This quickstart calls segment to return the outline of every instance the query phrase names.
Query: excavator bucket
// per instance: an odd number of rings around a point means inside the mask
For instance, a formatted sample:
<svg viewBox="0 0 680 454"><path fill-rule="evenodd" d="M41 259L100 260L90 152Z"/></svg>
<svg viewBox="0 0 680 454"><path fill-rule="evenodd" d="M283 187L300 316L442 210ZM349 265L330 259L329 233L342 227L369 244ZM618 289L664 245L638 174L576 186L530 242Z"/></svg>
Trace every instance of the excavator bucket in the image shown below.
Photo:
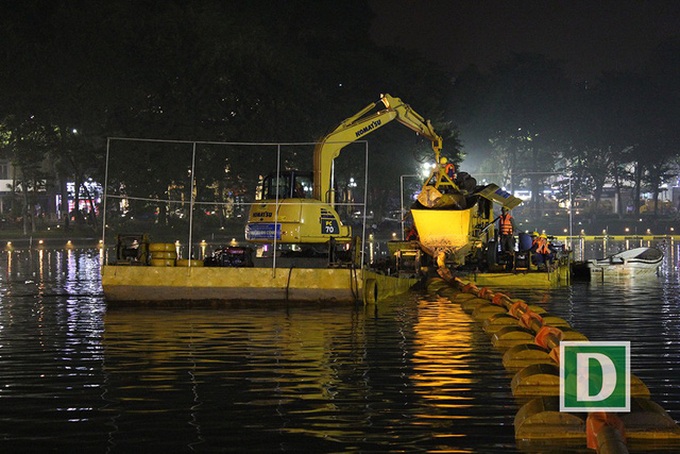
<svg viewBox="0 0 680 454"><path fill-rule="evenodd" d="M454 193L450 194L441 192L433 186L425 186L417 198L420 204L428 208L451 208L460 209L466 207L465 196L460 193Z"/></svg>
<svg viewBox="0 0 680 454"><path fill-rule="evenodd" d="M458 210L424 209L411 209L411 211L418 234L420 243L427 248L431 249L438 248L448 248L455 250L466 246L470 240L469 236L471 231L471 213L474 208Z"/></svg>
<svg viewBox="0 0 680 454"><path fill-rule="evenodd" d="M425 186L418 197L420 207L411 209L413 220L419 236L420 243L429 254L439 251L446 250L448 254L457 258L457 262L462 263L464 255L469 253L472 247L480 241L479 234L480 225L492 223L488 212L480 217L479 201L474 202L475 198L483 198L511 209L522 203L521 199L515 197L495 184L490 184L474 192L466 198L459 194L452 194L442 193L432 186ZM473 202L472 206L467 206L468 200Z"/></svg>

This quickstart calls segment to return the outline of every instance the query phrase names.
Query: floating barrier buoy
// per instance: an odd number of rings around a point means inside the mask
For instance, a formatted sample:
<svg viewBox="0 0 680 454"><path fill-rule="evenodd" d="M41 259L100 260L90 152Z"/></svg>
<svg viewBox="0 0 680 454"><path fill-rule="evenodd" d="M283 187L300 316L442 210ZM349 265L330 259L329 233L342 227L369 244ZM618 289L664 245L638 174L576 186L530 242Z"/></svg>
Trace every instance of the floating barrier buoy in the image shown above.
<svg viewBox="0 0 680 454"><path fill-rule="evenodd" d="M532 331L526 328L518 326L512 326L503 328L494 333L491 339L491 342L494 347L505 350L520 344L532 343L534 339L535 335Z"/></svg>
<svg viewBox="0 0 680 454"><path fill-rule="evenodd" d="M437 293L439 290L452 287L443 279L435 277L430 279L426 283L426 288L428 292L433 293Z"/></svg>
<svg viewBox="0 0 680 454"><path fill-rule="evenodd" d="M513 378L511 385L513 396L520 398L528 398L554 395L559 395L559 368L554 362L550 363L545 361L537 350L531 349L527 349L525 356L528 362L534 359L538 361L519 370ZM631 379L630 390L632 398L647 399L651 398L649 390L643 382L636 375L631 375Z"/></svg>
<svg viewBox="0 0 680 454"><path fill-rule="evenodd" d="M545 397L554 396L559 394L559 368L556 364L542 362L529 365L516 373L511 382L511 389L514 397L523 400L528 400L540 397Z"/></svg>
<svg viewBox="0 0 680 454"><path fill-rule="evenodd" d="M473 313L479 306L484 305L489 305L488 300L482 299L477 297L473 295L473 297L460 301L461 307L463 311L469 314ZM492 313L488 315L493 315Z"/></svg>
<svg viewBox="0 0 680 454"><path fill-rule="evenodd" d="M481 303L482 302L487 302L486 300L478 298L476 295L469 293L465 293L458 291L453 295L452 302L460 303L473 299L479 299Z"/></svg>
<svg viewBox="0 0 680 454"><path fill-rule="evenodd" d="M439 296L449 299L453 297L459 293L457 290L449 286L446 287L438 290L435 293Z"/></svg>
<svg viewBox="0 0 680 454"><path fill-rule="evenodd" d="M570 327L569 323L562 318L546 313L542 314L543 324L550 327L561 328L568 328Z"/></svg>
<svg viewBox="0 0 680 454"><path fill-rule="evenodd" d="M514 345L505 352L503 356L503 365L507 371L518 371L535 364L547 364L556 365L550 356L550 350L535 344L526 343L524 344Z"/></svg>
<svg viewBox="0 0 680 454"><path fill-rule="evenodd" d="M680 428L659 405L651 401L649 389L637 376L630 375L631 412L616 416L606 413L586 419L585 413L560 412L559 395L559 344L563 341L587 341L588 337L571 328L565 319L547 313L545 309L499 292L451 277L447 280L435 278L427 286L428 290L457 304L475 320L480 322L496 348L504 349L503 365L507 370L516 372L511 383L512 394L522 405L515 417L515 436L519 448L528 450L581 449L585 446L602 454L622 454L628 452L627 444L640 450L673 447L680 451ZM450 288L443 287L442 282L447 283ZM620 426L611 421L621 421Z"/></svg>
<svg viewBox="0 0 680 454"><path fill-rule="evenodd" d="M499 314L506 313L506 310L502 307L486 302L487 303L480 304L476 306L471 315L474 320L481 322L486 319L492 316Z"/></svg>
<svg viewBox="0 0 680 454"><path fill-rule="evenodd" d="M562 331L563 339L561 340L568 341L587 341L588 339L586 336L570 327L561 327L560 330Z"/></svg>
<svg viewBox="0 0 680 454"><path fill-rule="evenodd" d="M560 412L559 396L547 396L533 399L521 407L514 419L515 436L521 449L541 447L545 447L547 451L552 447L558 446L562 449L567 448L583 448L586 444L586 436L585 429L586 423L584 415L564 412Z"/></svg>
<svg viewBox="0 0 680 454"><path fill-rule="evenodd" d="M510 326L517 326L517 319L511 316L506 313L499 313L492 316L483 321L482 328L486 334L492 335L502 328Z"/></svg>

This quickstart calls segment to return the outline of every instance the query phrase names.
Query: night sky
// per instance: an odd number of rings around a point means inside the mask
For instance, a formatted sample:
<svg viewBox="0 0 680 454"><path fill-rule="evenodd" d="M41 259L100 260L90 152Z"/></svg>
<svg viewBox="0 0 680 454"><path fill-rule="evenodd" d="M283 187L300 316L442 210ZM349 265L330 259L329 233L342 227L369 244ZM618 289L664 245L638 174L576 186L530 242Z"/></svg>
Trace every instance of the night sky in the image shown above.
<svg viewBox="0 0 680 454"><path fill-rule="evenodd" d="M671 0L651 1L629 0L572 0L568 1L502 0L465 1L455 0L368 0L377 15L372 30L372 36L378 44L422 50L430 60L448 70L459 71L472 64L483 70L504 59L513 52L526 52L543 54L564 63L569 75L576 79L586 79L596 77L600 71L621 70L635 70L643 63L657 45L670 36L680 34L680 1Z"/></svg>

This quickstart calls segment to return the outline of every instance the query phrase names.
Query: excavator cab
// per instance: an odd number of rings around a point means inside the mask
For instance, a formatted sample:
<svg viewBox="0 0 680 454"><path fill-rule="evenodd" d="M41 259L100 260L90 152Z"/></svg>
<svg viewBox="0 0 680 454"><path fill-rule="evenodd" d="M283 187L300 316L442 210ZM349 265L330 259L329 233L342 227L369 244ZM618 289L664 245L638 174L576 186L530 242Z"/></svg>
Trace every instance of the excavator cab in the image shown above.
<svg viewBox="0 0 680 454"><path fill-rule="evenodd" d="M311 198L313 186L312 181L312 172L303 172L291 170L278 173L274 172L268 175L263 179L261 195L260 199L265 200L304 198Z"/></svg>
<svg viewBox="0 0 680 454"><path fill-rule="evenodd" d="M341 243L348 243L351 239L351 228L343 224L339 216L330 205L321 203L312 197L313 185L313 173L290 170L270 174L264 178L259 193L259 200L251 208L246 229L246 240L256 243L267 243L275 241L279 243L300 245L307 244L326 244L332 238Z"/></svg>

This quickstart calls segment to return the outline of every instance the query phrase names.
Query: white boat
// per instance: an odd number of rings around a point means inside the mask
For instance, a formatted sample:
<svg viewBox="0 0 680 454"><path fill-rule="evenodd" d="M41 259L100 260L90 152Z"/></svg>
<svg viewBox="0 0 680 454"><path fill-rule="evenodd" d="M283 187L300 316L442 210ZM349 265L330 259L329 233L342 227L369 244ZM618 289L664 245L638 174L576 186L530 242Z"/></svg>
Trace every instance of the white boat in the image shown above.
<svg viewBox="0 0 680 454"><path fill-rule="evenodd" d="M637 278L641 277L658 275L657 274L663 260L663 254L659 249L644 247L640 247L620 252L602 259L594 260L587 260L586 266L590 273L591 279L594 278L604 279L608 277L633 277Z"/></svg>

